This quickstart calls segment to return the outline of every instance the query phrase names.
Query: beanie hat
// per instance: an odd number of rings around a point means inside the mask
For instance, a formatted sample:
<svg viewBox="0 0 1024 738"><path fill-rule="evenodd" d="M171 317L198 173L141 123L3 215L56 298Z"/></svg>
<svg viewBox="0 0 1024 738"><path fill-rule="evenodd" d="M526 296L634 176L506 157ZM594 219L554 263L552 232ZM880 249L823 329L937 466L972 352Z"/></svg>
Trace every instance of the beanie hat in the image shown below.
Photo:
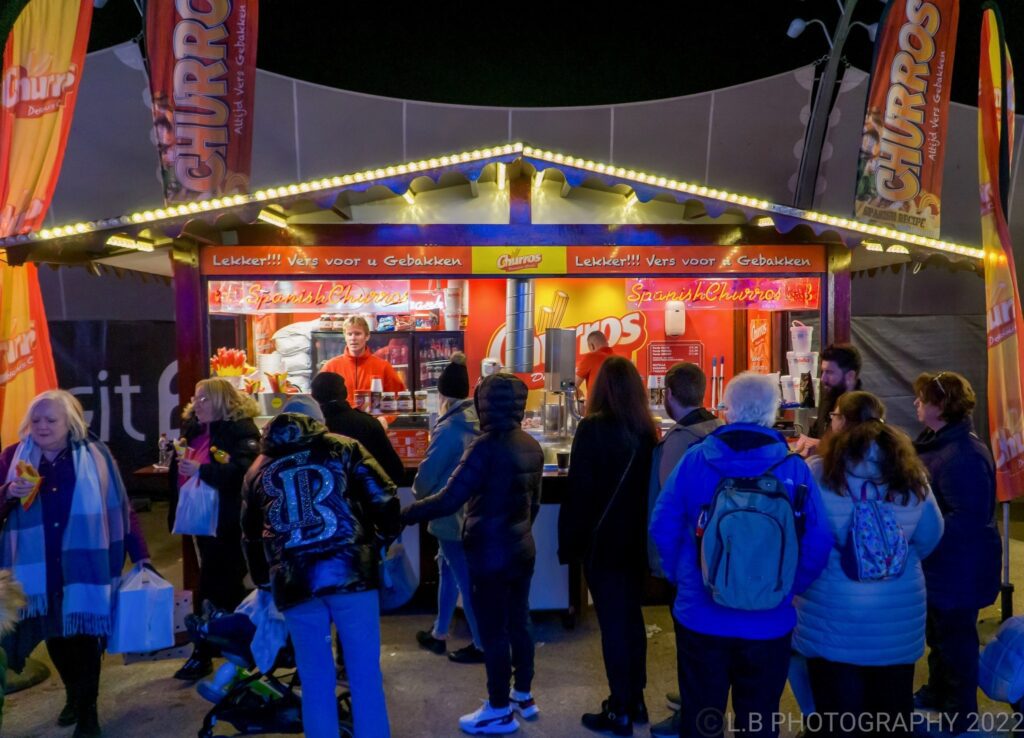
<svg viewBox="0 0 1024 738"><path fill-rule="evenodd" d="M341 401L347 399L347 388L344 378L339 374L332 372L321 372L313 378L311 385L311 392L313 399L321 405L333 401Z"/></svg>
<svg viewBox="0 0 1024 738"><path fill-rule="evenodd" d="M466 399L469 395L469 380L465 353L457 352L450 357L450 362L444 367L438 380L437 387L439 393L444 396L455 399Z"/></svg>
<svg viewBox="0 0 1024 738"><path fill-rule="evenodd" d="M294 395L286 401L280 413L290 413L301 414L323 423L325 419L322 411L319 405L309 395Z"/></svg>

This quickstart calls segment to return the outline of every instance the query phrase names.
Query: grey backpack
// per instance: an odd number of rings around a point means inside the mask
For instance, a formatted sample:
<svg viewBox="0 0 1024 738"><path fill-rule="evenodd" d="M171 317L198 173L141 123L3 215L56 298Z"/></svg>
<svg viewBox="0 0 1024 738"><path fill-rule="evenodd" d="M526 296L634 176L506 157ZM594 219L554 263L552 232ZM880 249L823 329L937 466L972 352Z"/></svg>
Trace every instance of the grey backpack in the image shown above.
<svg viewBox="0 0 1024 738"><path fill-rule="evenodd" d="M709 504L703 510L696 530L704 585L716 603L725 607L752 611L773 609L781 604L792 590L798 563L800 540L803 530L803 506L807 491L806 485L798 485L793 501L782 481L772 472L795 454L788 454L759 475L751 477L723 476Z"/></svg>

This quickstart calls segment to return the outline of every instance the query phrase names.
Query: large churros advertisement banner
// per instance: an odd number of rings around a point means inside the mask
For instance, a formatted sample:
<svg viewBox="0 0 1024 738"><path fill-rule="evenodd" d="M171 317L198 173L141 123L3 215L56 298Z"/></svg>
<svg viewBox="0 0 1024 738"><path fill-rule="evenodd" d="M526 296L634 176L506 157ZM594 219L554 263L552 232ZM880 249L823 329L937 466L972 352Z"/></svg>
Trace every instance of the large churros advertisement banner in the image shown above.
<svg viewBox="0 0 1024 738"><path fill-rule="evenodd" d="M1024 391L1021 374L1024 352L1021 343L1022 313L1014 259L1005 212L1013 139L1014 106L1012 65L1003 38L1001 22L997 11L989 8L984 11L982 25L979 96L979 164L982 236L985 260L988 354L988 388L990 436L996 464L997 497L1002 501L1009 501L1024 494Z"/></svg>
<svg viewBox="0 0 1024 738"><path fill-rule="evenodd" d="M192 201L249 191L258 18L258 0L148 0L146 11L146 39L154 128L166 201Z"/></svg>
<svg viewBox="0 0 1024 738"><path fill-rule="evenodd" d="M92 13L92 0L34 0L27 4L15 23L4 49L0 106L0 237L30 232L41 227L57 182L83 69ZM0 263L0 438L5 444L13 441L29 401L39 392L56 387L56 377L50 346L45 313L34 266L12 267Z"/></svg>
<svg viewBox="0 0 1024 738"><path fill-rule="evenodd" d="M859 220L936 238L940 235L941 193L949 105L958 18L958 0L890 0L883 17L876 47L858 165L855 216Z"/></svg>

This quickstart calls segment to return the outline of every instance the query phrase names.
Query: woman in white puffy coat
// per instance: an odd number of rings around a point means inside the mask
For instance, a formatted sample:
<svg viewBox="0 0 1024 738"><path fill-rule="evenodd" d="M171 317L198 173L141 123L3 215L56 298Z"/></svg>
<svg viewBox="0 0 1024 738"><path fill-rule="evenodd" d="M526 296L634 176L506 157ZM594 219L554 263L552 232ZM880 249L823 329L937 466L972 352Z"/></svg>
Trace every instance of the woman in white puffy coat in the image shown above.
<svg viewBox="0 0 1024 738"><path fill-rule="evenodd" d="M823 441L821 457L812 463L834 536L834 544L827 567L819 579L794 600L799 621L793 635L793 649L806 657L817 713L836 713L836 720L823 722L823 734L908 734L913 707L914 663L923 655L925 643L926 587L921 562L937 545L943 532L943 518L927 480L927 473L907 435L884 423L884 405L871 393L853 392L842 395L832 415L832 433ZM854 501L864 494L866 499L883 500L909 543L905 568L899 576L873 581L858 581L845 574L840 558L854 517ZM840 723L838 715L860 715L857 725L850 716Z"/></svg>

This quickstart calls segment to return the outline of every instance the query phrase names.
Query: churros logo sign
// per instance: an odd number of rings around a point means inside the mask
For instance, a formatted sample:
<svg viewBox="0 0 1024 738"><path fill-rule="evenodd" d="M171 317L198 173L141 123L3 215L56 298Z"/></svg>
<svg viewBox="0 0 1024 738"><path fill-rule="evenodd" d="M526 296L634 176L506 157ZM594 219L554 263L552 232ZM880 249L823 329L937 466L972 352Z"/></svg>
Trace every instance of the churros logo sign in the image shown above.
<svg viewBox="0 0 1024 738"><path fill-rule="evenodd" d="M211 0L205 5L209 10L196 9L196 3L185 0L177 0L175 7L180 19L175 25L173 34L174 80L173 124L176 141L176 158L174 169L178 181L188 190L204 193L220 191L227 171L226 154L229 141L228 68L226 62L227 46L224 42L229 35L227 23L231 10L230 0Z"/></svg>
<svg viewBox="0 0 1024 738"><path fill-rule="evenodd" d="M894 202L908 201L917 196L921 188L921 172L926 135L923 129L927 122L925 118L927 86L932 74L931 66L937 61L940 67L945 64L945 52L935 59L936 51L935 36L940 26L941 16L938 8L932 3L908 0L906 4L906 22L899 28L898 39L899 50L893 57L889 72L891 81L886 98L884 122L880 144L880 162L875 177L879 195Z"/></svg>
<svg viewBox="0 0 1024 738"><path fill-rule="evenodd" d="M0 343L0 386L5 385L20 374L33 366L37 340L34 320L30 321L27 330L23 331Z"/></svg>
<svg viewBox="0 0 1024 738"><path fill-rule="evenodd" d="M51 54L40 55L30 54L27 66L15 66L6 70L3 77L2 102L3 107L12 111L16 118L37 118L56 111L63 105L68 94L73 91L78 75L78 65L72 62L63 70L53 70L54 58Z"/></svg>
<svg viewBox="0 0 1024 738"><path fill-rule="evenodd" d="M538 253L520 255L519 251L517 250L509 254L503 254L499 255L496 261L496 265L499 270L507 272L519 271L525 269L530 269L539 268L543 261L543 255Z"/></svg>
<svg viewBox="0 0 1024 738"><path fill-rule="evenodd" d="M513 246L495 247L477 246L472 249L472 272L479 275L547 274L558 275L565 274L567 261L566 248L562 246Z"/></svg>
<svg viewBox="0 0 1024 738"><path fill-rule="evenodd" d="M631 357L647 344L649 336L647 329L645 313L635 310L622 316L608 316L592 321L586 321L566 328L574 328L577 340L577 350L579 354L587 353L586 336L593 331L600 330L608 337L609 344L618 355ZM504 362L506 343L506 327L503 323L492 336L488 346L487 355ZM545 342L544 335L534 335L534 362L543 370Z"/></svg>

